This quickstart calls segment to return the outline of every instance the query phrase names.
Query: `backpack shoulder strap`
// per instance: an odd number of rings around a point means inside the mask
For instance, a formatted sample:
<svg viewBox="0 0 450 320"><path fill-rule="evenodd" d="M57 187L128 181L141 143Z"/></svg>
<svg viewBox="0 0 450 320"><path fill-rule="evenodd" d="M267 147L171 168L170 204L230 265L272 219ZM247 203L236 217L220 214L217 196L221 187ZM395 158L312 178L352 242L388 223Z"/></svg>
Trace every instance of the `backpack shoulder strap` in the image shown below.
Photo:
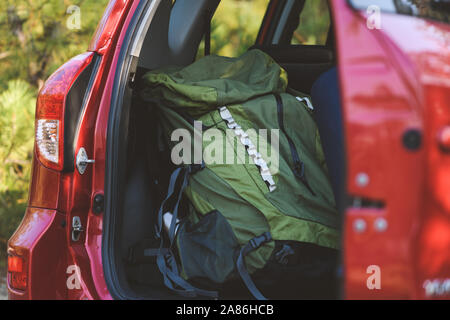
<svg viewBox="0 0 450 320"><path fill-rule="evenodd" d="M277 106L277 113L278 117L279 129L283 132L286 137L288 141L294 165L292 170L294 174L308 189L313 195L315 195L306 178L305 171L305 166L303 161L301 160L296 147L294 143L287 133L285 129L284 123L284 119L283 102L281 97L278 93L274 94Z"/></svg>

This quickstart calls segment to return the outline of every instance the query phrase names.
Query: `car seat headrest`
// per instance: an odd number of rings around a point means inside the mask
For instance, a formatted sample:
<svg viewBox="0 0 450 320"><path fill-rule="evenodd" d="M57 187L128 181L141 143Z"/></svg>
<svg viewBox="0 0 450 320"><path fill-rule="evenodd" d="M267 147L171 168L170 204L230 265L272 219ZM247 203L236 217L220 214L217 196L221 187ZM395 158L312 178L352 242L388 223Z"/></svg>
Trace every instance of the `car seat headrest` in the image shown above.
<svg viewBox="0 0 450 320"><path fill-rule="evenodd" d="M172 56L172 60L177 62L178 65L188 65L194 61L198 46L206 30L206 23L209 23L210 19L214 13L220 1L221 0L177 0L174 5L171 12L169 24L169 30L168 43Z"/></svg>

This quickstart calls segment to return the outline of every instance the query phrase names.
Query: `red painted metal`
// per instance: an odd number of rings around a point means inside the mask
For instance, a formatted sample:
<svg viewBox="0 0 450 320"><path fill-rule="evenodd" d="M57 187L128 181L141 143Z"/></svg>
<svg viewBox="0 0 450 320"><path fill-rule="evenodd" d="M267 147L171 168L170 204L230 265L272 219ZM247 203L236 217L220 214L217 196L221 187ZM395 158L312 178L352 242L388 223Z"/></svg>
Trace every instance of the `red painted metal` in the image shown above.
<svg viewBox="0 0 450 320"><path fill-rule="evenodd" d="M381 209L350 208L345 212L344 249L345 298L355 299L368 298L425 298L423 284L424 279L450 278L450 252L448 239L450 211L435 209L435 201L429 199L445 189L434 182L428 183L431 178L429 162L431 148L436 149L436 134L432 128L437 119L426 121L439 111L429 103L430 84L448 95L450 56L449 47L450 26L403 15L381 14L381 30L367 28L365 13L352 11L345 0L331 1L336 30L338 62L344 117L348 167L347 178L349 195L381 201L386 205ZM402 145L403 134L411 128L424 133L423 148L411 152ZM371 275L366 269L372 265L380 266L381 273L381 290L369 289L366 282ZM426 275L419 266L420 258L425 266L439 266ZM361 172L370 178L367 184L358 183L358 176ZM438 238L426 236L430 228L443 236ZM354 226L364 220L366 228L362 231ZM381 220L387 222L385 230L376 227ZM448 171L448 157L440 163ZM425 248L429 248L427 256L423 259ZM448 96L444 100L448 111ZM447 188L445 198L449 198ZM436 176L443 178L441 172ZM428 138L431 133L433 142Z"/></svg>
<svg viewBox="0 0 450 320"><path fill-rule="evenodd" d="M437 138L443 127L450 125L449 108L450 26L407 16L382 14L382 30L371 30L366 27L366 16L349 8L346 0L330 1L336 33L337 51L345 126L348 192L351 196L371 199L384 203L383 209L352 207L345 212L345 228L343 240L345 291L345 298L426 298L424 284L435 279L450 279L450 202L447 190L450 164L449 155L441 150ZM101 253L102 231L102 216L93 214L91 207L93 197L104 191L106 137L111 95L121 45L139 0L111 0L89 48L102 57L88 102L81 119L79 135L75 151L84 146L90 158L96 159L95 164L89 165L85 174L57 172L46 168L34 157L29 203L23 222L9 241L8 254L24 258L24 267L28 271L27 288L22 291L8 287L10 299L112 299L104 281ZM402 137L409 128L423 132L423 146L414 152L403 147ZM380 266L381 273L381 290L367 288L367 268L372 265ZM72 242L70 227L74 216L79 216L85 231L78 242ZM71 265L79 268L79 288L69 288L67 281ZM356 178L362 173L369 177L368 183L363 184ZM365 229L355 228L355 222L365 221Z"/></svg>
<svg viewBox="0 0 450 320"><path fill-rule="evenodd" d="M450 279L450 159L450 155L437 140L440 134L442 135L450 123L450 82L443 82L439 76L446 70L447 74L444 79L450 79L450 50L448 46L439 53L435 51L426 65L437 58L441 62L439 68L433 68L432 72L427 68L427 74L423 79L426 91L425 104L430 110L423 116L426 125L425 144L427 152L426 167L427 174L424 215L421 222L419 237L416 248L417 258L415 266L417 273L417 285L421 298L450 298L447 288L447 295L438 295L428 291L429 284Z"/></svg>
<svg viewBox="0 0 450 320"><path fill-rule="evenodd" d="M110 47L114 45L116 39L121 30L122 24L127 14L130 7L133 2L138 2L140 1L126 0L110 0L110 1L96 30L89 46L88 50L97 52L98 54L103 55L108 52Z"/></svg>
<svg viewBox="0 0 450 320"><path fill-rule="evenodd" d="M91 208L92 200L96 194L104 193L104 183L106 136L109 111L114 81L114 73L116 69L120 51L111 47L110 51L105 52L110 58L108 65L101 65L99 73L105 73L104 84L101 90L97 89L92 91L92 103L88 104L81 120L80 131L76 148L85 147L88 154L95 158L95 163L88 168L84 175L80 175L76 171L73 177L71 206L69 210L71 216L79 216L87 231L82 235L82 239L70 247L71 255L80 267L82 279L90 281L86 285L89 295L85 290L84 294L89 298L111 299L103 275L101 247L102 239L102 217L93 213ZM129 13L125 18L122 28L117 31L117 48L122 43L127 33L127 28L139 2L134 0L129 9Z"/></svg>
<svg viewBox="0 0 450 320"><path fill-rule="evenodd" d="M36 207L52 209L56 209L58 206L58 197L60 193L60 189L61 173L44 167L39 161L35 151L34 153L32 166L31 181L29 191L29 196L28 205L31 207ZM45 185L45 188L41 187Z"/></svg>

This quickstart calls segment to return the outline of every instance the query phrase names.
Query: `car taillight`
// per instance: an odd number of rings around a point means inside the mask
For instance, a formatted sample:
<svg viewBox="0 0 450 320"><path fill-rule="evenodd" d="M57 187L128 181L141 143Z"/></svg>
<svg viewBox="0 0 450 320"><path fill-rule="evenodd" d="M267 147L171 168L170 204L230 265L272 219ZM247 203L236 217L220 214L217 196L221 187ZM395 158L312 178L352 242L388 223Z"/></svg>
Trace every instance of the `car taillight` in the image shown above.
<svg viewBox="0 0 450 320"><path fill-rule="evenodd" d="M8 272L9 284L12 288L20 290L25 290L27 286L28 277L26 271L24 259L21 257L8 255Z"/></svg>
<svg viewBox="0 0 450 320"><path fill-rule="evenodd" d="M420 289L426 298L444 297L446 295L430 296L433 287L430 283L438 283L450 277L450 154L447 150L450 120L450 93L447 88L437 85L428 85L425 90L426 100L424 112L425 126L425 142L427 158L426 169L426 187L424 191L425 199L424 203L423 218L420 224L419 239L417 251L419 261L418 267L420 282Z"/></svg>
<svg viewBox="0 0 450 320"><path fill-rule="evenodd" d="M58 69L49 77L40 91L38 96L36 110L36 150L38 158L43 165L51 169L58 170L62 170L64 166L64 115L66 98L69 91L75 81L82 71L89 65L93 57L93 52L87 52L73 58Z"/></svg>
<svg viewBox="0 0 450 320"><path fill-rule="evenodd" d="M429 86L427 92L427 105L426 114L427 122L428 166L429 172L428 176L429 180L428 185L438 205L448 214L450 214L450 155L449 151L450 129L450 94L447 88L436 86Z"/></svg>

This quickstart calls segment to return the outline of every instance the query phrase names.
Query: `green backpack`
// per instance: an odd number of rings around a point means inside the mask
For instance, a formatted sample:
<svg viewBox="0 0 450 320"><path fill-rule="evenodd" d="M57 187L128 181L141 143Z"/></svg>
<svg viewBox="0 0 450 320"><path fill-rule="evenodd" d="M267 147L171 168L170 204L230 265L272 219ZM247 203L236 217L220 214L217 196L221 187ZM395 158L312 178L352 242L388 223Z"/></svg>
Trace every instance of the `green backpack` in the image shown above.
<svg viewBox="0 0 450 320"><path fill-rule="evenodd" d="M338 216L328 176L317 128L312 116L312 107L306 95L290 90L287 94L287 73L261 50L251 50L239 58L207 56L184 68L172 67L147 73L144 77L146 87L142 94L144 101L156 102L158 119L165 140L170 142L172 161L178 166L171 176L167 195L158 212L157 235L161 240L160 249L148 250L148 254L157 256L157 263L167 287L186 296L203 296L218 297L217 291L209 289L240 276L251 293L258 299L266 299L250 276L265 267L272 260L292 254L293 243L303 243L336 250L339 246ZM180 213L180 201L183 195L189 200L189 208ZM208 290L200 289L191 283L204 283L197 279L209 280Z"/></svg>

